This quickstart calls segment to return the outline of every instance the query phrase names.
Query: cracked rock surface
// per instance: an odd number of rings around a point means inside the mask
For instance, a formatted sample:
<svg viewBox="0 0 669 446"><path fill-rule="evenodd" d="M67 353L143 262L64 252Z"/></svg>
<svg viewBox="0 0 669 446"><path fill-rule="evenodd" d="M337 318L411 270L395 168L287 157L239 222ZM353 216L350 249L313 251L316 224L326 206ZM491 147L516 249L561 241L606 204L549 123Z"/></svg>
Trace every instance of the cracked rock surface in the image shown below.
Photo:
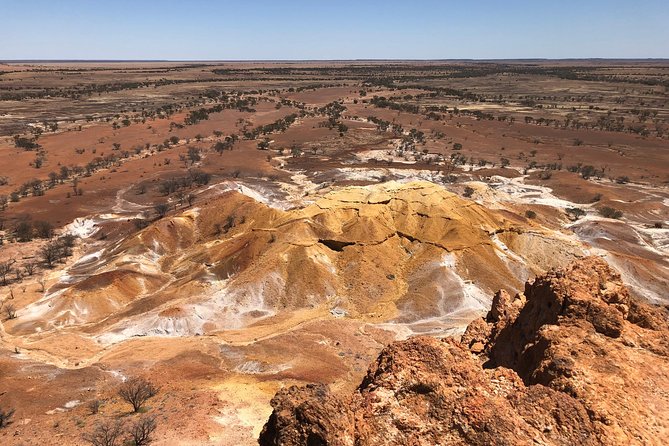
<svg viewBox="0 0 669 446"><path fill-rule="evenodd" d="M356 391L351 394L334 394L325 386L292 387L279 391L272 401L274 410L259 438L260 446L339 445L594 445L665 444L669 428L669 327L667 310L632 299L619 276L600 258L591 257L571 263L565 268L550 272L525 285L525 292L513 296L502 290L494 296L492 309L486 316L471 323L461 340L418 337L389 345L372 365Z"/></svg>

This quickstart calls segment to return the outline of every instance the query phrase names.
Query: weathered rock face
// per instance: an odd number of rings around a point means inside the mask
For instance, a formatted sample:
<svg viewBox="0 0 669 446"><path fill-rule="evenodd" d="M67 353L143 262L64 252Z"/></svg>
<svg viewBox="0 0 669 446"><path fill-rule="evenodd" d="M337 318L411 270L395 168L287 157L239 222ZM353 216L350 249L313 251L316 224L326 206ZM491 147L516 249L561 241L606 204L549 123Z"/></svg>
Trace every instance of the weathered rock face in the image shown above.
<svg viewBox="0 0 669 446"><path fill-rule="evenodd" d="M551 272L527 284L524 293L513 297L502 290L494 297L492 309L485 318L472 322L460 341L418 337L390 345L383 351L353 395L335 395L324 386L284 389L271 401L274 410L259 439L260 445L530 445L593 445L664 444L669 432L669 326L667 310L634 301L616 274L600 258L589 258L570 264L566 269Z"/></svg>

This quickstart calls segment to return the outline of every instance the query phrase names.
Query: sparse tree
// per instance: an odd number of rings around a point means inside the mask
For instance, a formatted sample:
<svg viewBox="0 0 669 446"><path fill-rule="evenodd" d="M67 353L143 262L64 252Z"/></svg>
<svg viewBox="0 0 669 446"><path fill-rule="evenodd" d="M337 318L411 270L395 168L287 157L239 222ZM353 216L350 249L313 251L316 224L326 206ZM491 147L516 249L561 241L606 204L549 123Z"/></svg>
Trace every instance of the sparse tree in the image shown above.
<svg viewBox="0 0 669 446"><path fill-rule="evenodd" d="M580 172L583 179L587 180L591 178L596 172L596 168L591 165L581 166Z"/></svg>
<svg viewBox="0 0 669 446"><path fill-rule="evenodd" d="M87 406L92 416L98 413L102 403L100 400L96 399L91 401L90 401Z"/></svg>
<svg viewBox="0 0 669 446"><path fill-rule="evenodd" d="M151 436L157 427L156 417L152 416L143 416L131 425L128 429L129 436L131 441L134 446L148 446L153 440Z"/></svg>
<svg viewBox="0 0 669 446"><path fill-rule="evenodd" d="M37 265L37 263L33 261L29 261L25 263L24 266L25 271L28 276L32 276L34 273L36 269Z"/></svg>
<svg viewBox="0 0 669 446"><path fill-rule="evenodd" d="M298 146L294 145L291 148L291 154L293 158L296 158L301 156L302 155L302 151Z"/></svg>
<svg viewBox="0 0 669 446"><path fill-rule="evenodd" d="M194 147L190 147L189 146L187 155L188 159L191 163L191 165L201 160L200 150L198 148Z"/></svg>
<svg viewBox="0 0 669 446"><path fill-rule="evenodd" d="M61 250L57 243L52 242L45 245L40 251L40 255L44 262L48 268L52 268L59 259Z"/></svg>
<svg viewBox="0 0 669 446"><path fill-rule="evenodd" d="M133 219L133 223L136 229L140 230L145 228L149 225L149 221L143 218L136 218L138 219Z"/></svg>
<svg viewBox="0 0 669 446"><path fill-rule="evenodd" d="M83 439L94 446L119 446L123 443L122 439L123 433L123 424L119 421L111 421L111 420L97 425L93 431L83 436Z"/></svg>
<svg viewBox="0 0 669 446"><path fill-rule="evenodd" d="M3 262L0 262L0 277L2 280L2 285L4 286L8 285L8 277L12 272L14 268L15 259L11 259Z"/></svg>
<svg viewBox="0 0 669 446"><path fill-rule="evenodd" d="M28 221L22 221L16 225L15 232L16 236L20 242L24 242L31 241L33 236L33 229L32 224Z"/></svg>
<svg viewBox="0 0 669 446"><path fill-rule="evenodd" d="M177 201L178 199L178 204L179 206L183 206L186 196L185 192L180 190L181 191L177 191L176 196ZM176 205L175 208L176 210Z"/></svg>
<svg viewBox="0 0 669 446"><path fill-rule="evenodd" d="M50 222L44 221L36 221L33 225L35 236L39 238L47 239L52 237L54 231L53 227Z"/></svg>
<svg viewBox="0 0 669 446"><path fill-rule="evenodd" d="M11 303L5 303L2 307L4 314L5 312L6 319L11 320L16 318L17 316L17 311L15 306Z"/></svg>
<svg viewBox="0 0 669 446"><path fill-rule="evenodd" d="M49 187L54 187L58 182L58 173L54 172L50 172L48 175L49 181Z"/></svg>
<svg viewBox="0 0 669 446"><path fill-rule="evenodd" d="M132 405L134 412L138 412L146 402L146 401L158 393L158 388L146 379L136 377L130 379L122 384L118 392L119 395L123 400Z"/></svg>
<svg viewBox="0 0 669 446"><path fill-rule="evenodd" d="M169 210L169 205L166 203L159 203L154 206L154 209L158 217L158 218L162 218L166 215Z"/></svg>
<svg viewBox="0 0 669 446"><path fill-rule="evenodd" d="M42 156L38 155L33 162L34 167L38 169L42 167L44 160L44 159Z"/></svg>

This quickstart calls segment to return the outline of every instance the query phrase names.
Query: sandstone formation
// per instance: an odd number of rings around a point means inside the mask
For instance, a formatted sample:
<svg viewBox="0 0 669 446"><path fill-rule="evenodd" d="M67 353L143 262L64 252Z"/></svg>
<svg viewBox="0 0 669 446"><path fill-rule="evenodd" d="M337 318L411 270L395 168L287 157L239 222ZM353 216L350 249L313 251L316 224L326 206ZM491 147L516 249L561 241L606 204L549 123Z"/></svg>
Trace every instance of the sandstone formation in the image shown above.
<svg viewBox="0 0 669 446"><path fill-rule="evenodd" d="M461 340L418 337L392 344L383 350L354 394L335 394L322 384L280 390L271 402L274 409L259 438L260 446L323 445L337 446L354 445L594 445L665 444L669 428L669 327L667 310L632 299L618 276L602 259L590 257L539 277L525 285L525 291L513 297L503 290L497 293L487 317L471 322Z"/></svg>
<svg viewBox="0 0 669 446"><path fill-rule="evenodd" d="M290 210L276 209L233 190L180 214L162 219L120 242L83 256L41 300L28 307L17 324L8 324L7 330L19 335L80 326L106 343L144 335L193 335L246 327L259 321L305 309L317 309L376 323L389 323L408 334L462 327L489 308L491 291L503 285L519 289L528 276L545 271L548 262L561 265L581 255L581 246L559 233L512 213L491 210L427 182L399 183L391 182L369 187L349 187L327 193L306 207Z"/></svg>

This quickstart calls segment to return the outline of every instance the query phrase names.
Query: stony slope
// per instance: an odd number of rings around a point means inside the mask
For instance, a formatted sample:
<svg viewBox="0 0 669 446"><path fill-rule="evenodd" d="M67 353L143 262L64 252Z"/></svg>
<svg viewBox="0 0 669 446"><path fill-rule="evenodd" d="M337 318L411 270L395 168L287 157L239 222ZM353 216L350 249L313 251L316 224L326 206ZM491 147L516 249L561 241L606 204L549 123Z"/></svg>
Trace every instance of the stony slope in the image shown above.
<svg viewBox="0 0 669 446"><path fill-rule="evenodd" d="M272 401L274 411L264 428L259 441L262 446L281 445L474 445L595 445L664 444L669 428L669 327L667 310L634 300L617 275L602 259L590 257L526 283L524 293L512 297L504 291L497 293L487 317L471 322L461 341L420 337L392 344L383 350L354 394L334 394L325 386L292 387L281 390Z"/></svg>

